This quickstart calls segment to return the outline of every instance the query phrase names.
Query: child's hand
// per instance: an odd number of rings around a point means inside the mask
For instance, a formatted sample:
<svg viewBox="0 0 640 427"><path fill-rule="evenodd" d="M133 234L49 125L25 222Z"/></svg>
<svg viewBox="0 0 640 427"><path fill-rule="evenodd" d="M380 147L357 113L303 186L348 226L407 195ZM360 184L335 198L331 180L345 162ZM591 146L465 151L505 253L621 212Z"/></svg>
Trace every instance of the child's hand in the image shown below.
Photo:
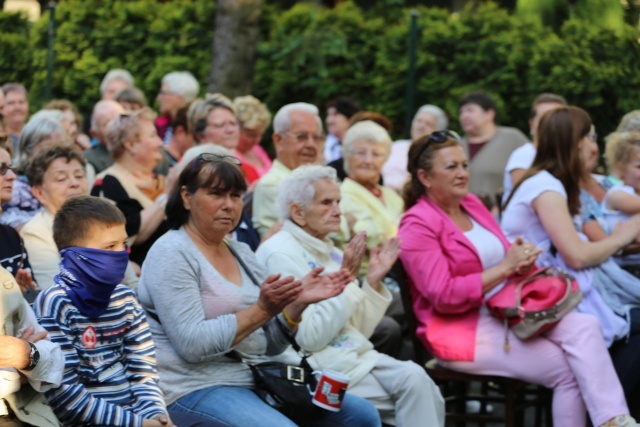
<svg viewBox="0 0 640 427"><path fill-rule="evenodd" d="M155 415L152 419L160 422L162 426L171 427L178 427L173 424L168 416L163 414Z"/></svg>
<svg viewBox="0 0 640 427"><path fill-rule="evenodd" d="M164 423L163 425L159 420L153 419L143 419L142 423L142 427L164 427Z"/></svg>
<svg viewBox="0 0 640 427"><path fill-rule="evenodd" d="M37 289L37 285L33 280L31 273L27 270L21 267L18 271L15 277L16 281L18 284L22 292L25 292L30 289Z"/></svg>

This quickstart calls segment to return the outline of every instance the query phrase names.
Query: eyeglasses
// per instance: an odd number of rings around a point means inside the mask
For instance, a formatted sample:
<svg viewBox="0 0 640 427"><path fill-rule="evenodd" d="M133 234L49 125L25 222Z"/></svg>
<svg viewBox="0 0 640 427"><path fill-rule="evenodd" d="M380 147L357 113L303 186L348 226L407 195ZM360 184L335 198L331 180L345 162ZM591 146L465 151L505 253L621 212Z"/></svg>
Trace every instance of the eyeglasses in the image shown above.
<svg viewBox="0 0 640 427"><path fill-rule="evenodd" d="M314 134L306 133L297 133L283 132L282 135L287 136L285 135L292 136L298 143L302 144L306 142L310 139L312 139L314 143L319 144L323 142L325 138L323 135Z"/></svg>
<svg viewBox="0 0 640 427"><path fill-rule="evenodd" d="M213 153L201 153L196 159L190 168L191 172L192 171L197 168L200 162L228 162L236 165L241 167L241 161L237 158L233 156L227 155L221 155Z"/></svg>
<svg viewBox="0 0 640 427"><path fill-rule="evenodd" d="M456 132L449 130L442 131L438 131L431 133L427 141L423 146L420 151L415 158L415 169L418 169L419 160L422 155L426 150L432 143L437 144L441 144L445 142L449 137L459 141L461 140L460 136Z"/></svg>
<svg viewBox="0 0 640 427"><path fill-rule="evenodd" d="M10 165L6 163L0 163L0 176L4 176L6 175L8 171L14 171L14 168Z"/></svg>

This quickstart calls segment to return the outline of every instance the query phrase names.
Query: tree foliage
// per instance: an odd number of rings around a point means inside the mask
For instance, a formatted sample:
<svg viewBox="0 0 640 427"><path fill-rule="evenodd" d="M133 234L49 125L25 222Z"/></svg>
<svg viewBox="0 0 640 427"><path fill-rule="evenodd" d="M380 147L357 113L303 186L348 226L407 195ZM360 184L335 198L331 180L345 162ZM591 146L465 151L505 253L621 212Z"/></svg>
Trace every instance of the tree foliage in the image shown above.
<svg viewBox="0 0 640 427"><path fill-rule="evenodd" d="M556 33L533 17L513 14L490 3L454 13L444 9L420 7L411 9L402 7L361 9L354 2L345 1L332 8L301 2L286 11L269 1L265 6L254 79L254 93L274 111L287 102L306 101L321 106L332 97L342 94L352 96L367 108L388 115L395 125L394 136L401 136L405 106L410 10L417 9L419 31L415 109L426 102L441 105L451 116L452 127L457 127L458 100L468 90L481 89L492 93L498 101L501 122L528 130L527 119L531 100L541 92L556 92L590 112L601 134L611 131L625 112L640 107L636 91L640 84L640 30L623 25L615 32L575 17L567 19ZM194 73L204 88L210 66L212 33L215 8L211 0L185 0L173 2L142 0L109 2L109 6L98 0L64 0L57 9L56 60L54 78L54 96L73 99L86 114L99 96L98 85L105 72L114 67L128 68L136 77L138 85L152 100L157 92L162 75L171 70L184 69ZM0 14L1 81L18 80L27 83L34 108L42 106L46 72L47 16L31 27L17 15Z"/></svg>

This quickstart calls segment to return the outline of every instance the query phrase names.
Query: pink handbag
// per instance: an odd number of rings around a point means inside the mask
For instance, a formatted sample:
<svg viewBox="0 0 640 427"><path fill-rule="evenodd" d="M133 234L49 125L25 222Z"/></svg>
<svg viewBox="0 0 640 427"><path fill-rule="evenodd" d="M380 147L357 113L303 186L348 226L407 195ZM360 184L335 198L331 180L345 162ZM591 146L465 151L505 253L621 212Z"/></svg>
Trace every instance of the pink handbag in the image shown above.
<svg viewBox="0 0 640 427"><path fill-rule="evenodd" d="M510 327L517 337L523 340L539 335L550 329L578 305L582 298L582 294L576 281L571 275L558 268L550 267L532 272L528 277L510 279L501 290L489 299L486 304L493 316L504 320L505 328L505 351L509 351L508 331Z"/></svg>

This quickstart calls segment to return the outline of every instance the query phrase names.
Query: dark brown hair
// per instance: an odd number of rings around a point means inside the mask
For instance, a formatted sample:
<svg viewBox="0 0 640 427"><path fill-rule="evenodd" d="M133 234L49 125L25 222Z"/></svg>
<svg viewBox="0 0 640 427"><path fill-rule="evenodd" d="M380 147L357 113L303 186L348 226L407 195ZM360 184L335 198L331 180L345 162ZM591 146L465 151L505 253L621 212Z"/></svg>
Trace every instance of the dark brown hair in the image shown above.
<svg viewBox="0 0 640 427"><path fill-rule="evenodd" d="M408 160L407 167L410 177L408 181L404 185L402 193L405 205L405 210L407 210L417 203L417 201L427 192L418 177L418 170L431 171L433 166L433 160L437 151L448 147L461 146L460 141L448 135L442 143L436 143L429 141L431 134L425 134L413 141L408 152Z"/></svg>
<svg viewBox="0 0 640 427"><path fill-rule="evenodd" d="M72 160L76 160L84 167L86 164L83 154L78 149L71 145L55 144L37 152L28 164L26 169L26 173L29 183L33 187L42 185L45 173L53 161L59 158L64 158L68 164Z"/></svg>
<svg viewBox="0 0 640 427"><path fill-rule="evenodd" d="M175 131L179 126L183 128L184 132L189 133L188 111L191 104L191 101L177 110L173 118L171 123L175 134Z"/></svg>
<svg viewBox="0 0 640 427"><path fill-rule="evenodd" d="M86 238L91 229L95 224L114 225L125 224L126 220L121 211L111 203L101 198L90 196L78 196L65 201L60 209L55 216L53 226L53 238L59 250L72 246L77 246L79 242Z"/></svg>
<svg viewBox="0 0 640 427"><path fill-rule="evenodd" d="M353 126L355 123L368 120L372 121L376 123L382 127L389 133L391 133L393 127L391 121L385 116L379 113L374 112L370 111L359 111L352 116L349 120L349 127Z"/></svg>
<svg viewBox="0 0 640 427"><path fill-rule="evenodd" d="M221 157L218 161L208 161L202 160L200 155L186 165L180 174L177 182L172 189L166 207L167 222L170 228L177 229L186 224L189 218L190 211L185 208L181 194L181 190L184 186L189 194L194 194L199 188L209 188L224 193L235 191L241 193L245 193L247 189L247 184L243 173L238 165Z"/></svg>
<svg viewBox="0 0 640 427"><path fill-rule="evenodd" d="M539 124L537 138L538 145L535 159L532 165L515 185L504 205L504 210L521 184L527 179L542 171L547 171L561 181L567 195L569 211L572 216L578 214L580 210L580 189L579 184L585 172L578 145L583 138L590 133L592 122L587 112L577 107L567 106L548 111L542 117Z"/></svg>
<svg viewBox="0 0 640 427"><path fill-rule="evenodd" d="M134 104L140 108L147 107L148 103L146 98L143 92L139 89L135 87L126 87L118 92L114 97L114 100L119 103L123 103Z"/></svg>

